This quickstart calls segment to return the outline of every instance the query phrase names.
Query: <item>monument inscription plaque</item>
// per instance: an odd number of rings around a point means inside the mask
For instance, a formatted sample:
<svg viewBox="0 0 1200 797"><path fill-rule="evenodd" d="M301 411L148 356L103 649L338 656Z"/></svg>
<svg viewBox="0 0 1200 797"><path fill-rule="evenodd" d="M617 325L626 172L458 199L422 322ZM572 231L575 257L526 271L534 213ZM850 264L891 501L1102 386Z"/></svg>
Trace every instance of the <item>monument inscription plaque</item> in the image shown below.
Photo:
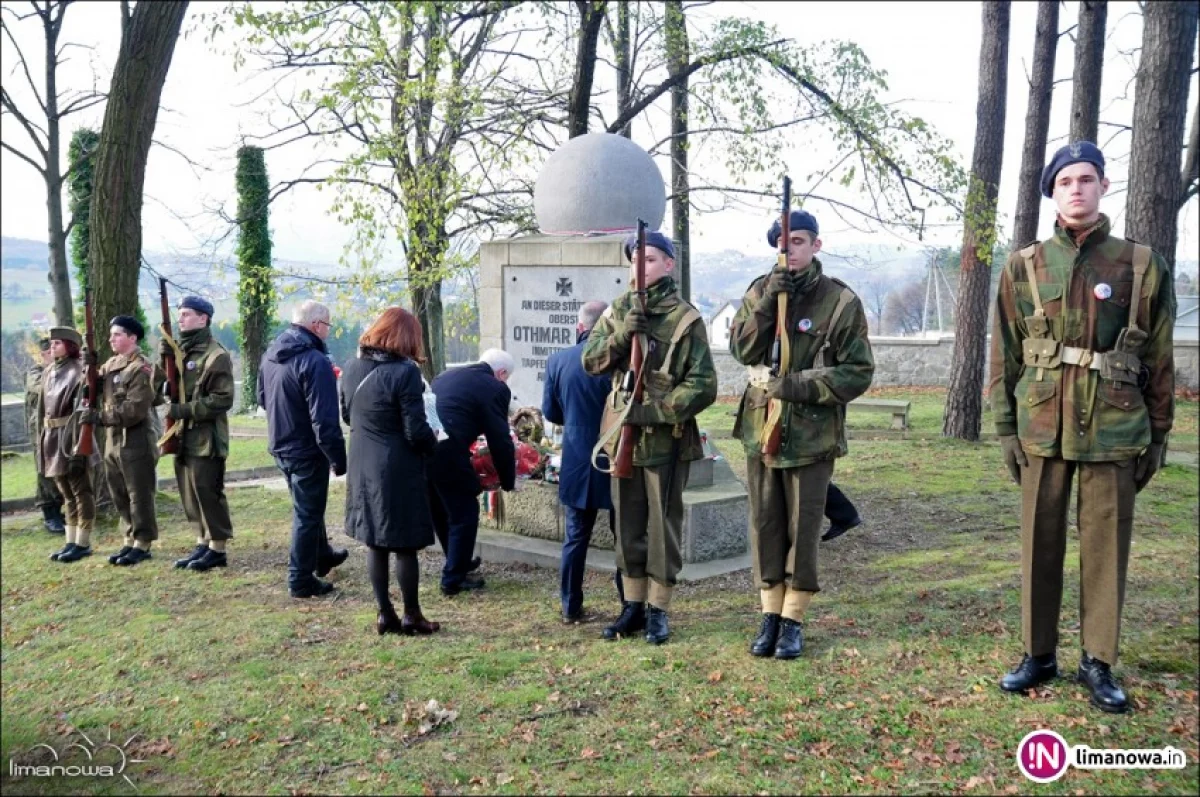
<svg viewBox="0 0 1200 797"><path fill-rule="evenodd" d="M575 345L578 309L587 302L598 299L609 303L626 289L628 269L623 267L599 266L507 266L503 267L504 348L515 360L516 370L508 382L516 403L522 406L541 406L547 360L552 353Z"/></svg>

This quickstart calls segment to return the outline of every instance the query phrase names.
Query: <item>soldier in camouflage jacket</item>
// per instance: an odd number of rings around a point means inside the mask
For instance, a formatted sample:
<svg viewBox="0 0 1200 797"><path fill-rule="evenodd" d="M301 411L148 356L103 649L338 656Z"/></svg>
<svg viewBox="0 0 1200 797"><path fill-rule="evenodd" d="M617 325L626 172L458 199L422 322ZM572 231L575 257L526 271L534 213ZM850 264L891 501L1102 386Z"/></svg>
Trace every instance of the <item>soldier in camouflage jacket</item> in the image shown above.
<svg viewBox="0 0 1200 797"><path fill-rule="evenodd" d="M1059 150L1043 173L1042 190L1056 202L1058 213L1052 238L1023 248L1010 257L1000 277L992 338L990 397L1006 464L1022 491L1022 620L1025 655L1018 667L1000 681L1002 689L1021 693L1057 674L1056 648L1071 482L1078 473L1081 576L1080 600L1082 656L1077 678L1091 690L1093 703L1106 712L1124 712L1128 701L1110 673L1116 662L1135 497L1161 466L1174 412L1173 324L1176 316L1173 284L1164 260L1148 248L1112 235L1110 220L1098 211L1100 198L1108 188L1101 151L1091 142L1075 142Z"/></svg>
<svg viewBox="0 0 1200 797"><path fill-rule="evenodd" d="M632 290L617 298L593 328L581 355L584 369L592 375L611 374L612 383L605 414L610 420L627 408L621 385L629 365L633 335L642 335L644 400L629 407L625 422L639 427L631 478L612 478L612 493L616 519L617 565L624 579L624 609L615 623L604 630L606 640L622 637L646 628L645 640L658 645L668 639L667 609L682 561L683 494L691 462L704 456L695 417L716 400L718 382L700 312L679 296L673 277L674 249L670 239L656 232L646 235L646 309L644 313ZM626 257L636 257L634 236L625 242Z"/></svg>
<svg viewBox="0 0 1200 797"><path fill-rule="evenodd" d="M845 405L868 390L875 369L861 300L843 283L824 274L815 254L821 249L817 220L804 210L791 212L786 269L781 264L751 284L730 328L730 353L750 370L750 379L739 408L733 435L742 440L746 450L753 574L759 586L763 617L761 627L751 646L751 655L791 659L799 657L803 644L801 622L812 596L819 590L817 555L826 497L835 459L847 453L844 423ZM778 377L771 374L766 364L773 348L780 294L787 294L786 349ZM763 454L764 432L771 412L778 412L782 431L778 453ZM775 247L782 232L778 220L768 233L768 242Z"/></svg>

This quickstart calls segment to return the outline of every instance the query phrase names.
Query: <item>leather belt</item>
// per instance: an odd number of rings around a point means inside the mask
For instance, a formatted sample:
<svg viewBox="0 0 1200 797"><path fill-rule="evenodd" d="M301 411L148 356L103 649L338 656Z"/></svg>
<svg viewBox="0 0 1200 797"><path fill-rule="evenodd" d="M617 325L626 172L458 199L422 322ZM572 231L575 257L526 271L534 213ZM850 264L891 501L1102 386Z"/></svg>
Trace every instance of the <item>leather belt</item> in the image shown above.
<svg viewBox="0 0 1200 797"><path fill-rule="evenodd" d="M68 415L54 418L46 418L44 421L44 427L48 429L55 429L64 427L68 425L73 415Z"/></svg>

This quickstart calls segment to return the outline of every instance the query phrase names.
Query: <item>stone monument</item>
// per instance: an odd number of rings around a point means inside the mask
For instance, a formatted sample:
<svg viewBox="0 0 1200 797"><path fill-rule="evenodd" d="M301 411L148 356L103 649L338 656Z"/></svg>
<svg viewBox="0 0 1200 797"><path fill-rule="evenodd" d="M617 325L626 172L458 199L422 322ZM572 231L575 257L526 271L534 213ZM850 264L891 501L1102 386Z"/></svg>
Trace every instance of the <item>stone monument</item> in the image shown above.
<svg viewBox="0 0 1200 797"><path fill-rule="evenodd" d="M594 133L571 139L549 157L535 185L534 203L540 234L483 243L480 249L480 348L500 347L513 355L517 366L509 381L516 406L541 406L547 357L576 343L576 313L584 303L596 299L610 302L626 290L631 272L623 251L623 242L642 218L650 231L660 228L665 214L665 184L654 160L630 139L607 133ZM725 462L711 458L694 464L684 498L686 508L683 547L684 564L743 558L748 548L746 495ZM562 541L562 523L556 485L532 481L522 493L501 494L499 511L492 511L489 525L536 540ZM611 548L614 540L603 516L593 534L593 547ZM486 555L493 560L504 554L490 547Z"/></svg>

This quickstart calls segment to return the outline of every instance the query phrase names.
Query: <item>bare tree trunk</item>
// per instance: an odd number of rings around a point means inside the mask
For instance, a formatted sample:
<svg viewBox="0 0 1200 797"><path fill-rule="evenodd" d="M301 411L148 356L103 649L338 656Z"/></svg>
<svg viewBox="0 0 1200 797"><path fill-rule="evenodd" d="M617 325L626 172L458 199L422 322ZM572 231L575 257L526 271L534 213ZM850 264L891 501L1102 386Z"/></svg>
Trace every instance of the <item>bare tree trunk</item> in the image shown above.
<svg viewBox="0 0 1200 797"><path fill-rule="evenodd" d="M444 220L417 221L409 230L407 253L409 280L409 294L413 313L421 323L425 361L422 365L423 374L429 382L445 369L445 343L443 319L443 306L440 292L442 280L434 275L438 275L449 241L445 231Z"/></svg>
<svg viewBox="0 0 1200 797"><path fill-rule="evenodd" d="M1194 108L1187 148L1181 179L1179 209L1200 189L1200 101L1198 101Z"/></svg>
<svg viewBox="0 0 1200 797"><path fill-rule="evenodd" d="M617 12L617 28L614 46L617 83L618 116L623 115L630 105L630 93L632 80L631 57L631 41L629 7L630 2L618 2L616 6ZM632 138L632 122L628 122L617 133L627 138Z"/></svg>
<svg viewBox="0 0 1200 797"><path fill-rule="evenodd" d="M1107 0L1081 0L1076 40L1070 134L1070 141L1084 140L1096 142L1098 134L1099 113L1107 14Z"/></svg>
<svg viewBox="0 0 1200 797"><path fill-rule="evenodd" d="M989 0L983 4L983 26L977 107L977 120L970 185L966 205L961 270L956 306L956 329L949 388L943 421L943 435L973 441L978 440L981 423L983 378L991 264L994 250L997 195L1001 176L1005 120L1010 10L1009 0Z"/></svg>
<svg viewBox="0 0 1200 797"><path fill-rule="evenodd" d="M63 219L60 124L57 82L58 42L62 18L61 13L56 24L45 25L46 57L45 61L47 137L46 178L47 192L49 264L48 280L52 288L56 323L60 326L74 327L74 317L70 288L66 238Z"/></svg>
<svg viewBox="0 0 1200 797"><path fill-rule="evenodd" d="M597 44L601 27L605 18L605 0L576 0L576 4L581 16L574 77L569 99L568 114L568 129L569 139L588 133L588 128L593 80L597 55Z"/></svg>
<svg viewBox="0 0 1200 797"><path fill-rule="evenodd" d="M1199 8L1195 2L1167 3L1150 2L1145 7L1141 59L1136 78L1129 183L1126 211L1126 237L1150 246L1166 260L1173 274L1178 234L1178 217L1181 206L1181 164L1193 46L1196 40Z"/></svg>
<svg viewBox="0 0 1200 797"><path fill-rule="evenodd" d="M690 252L688 148L688 78L684 72L689 60L689 46L685 15L681 0L667 0L665 8L665 31L668 72L671 77L682 76L671 89L671 162L673 238L677 246L675 271L681 294L685 300L690 300Z"/></svg>
<svg viewBox="0 0 1200 797"><path fill-rule="evenodd" d="M1053 92L1053 81L1058 34L1059 0L1039 0L1033 61L1018 189L1018 201L1014 221L1012 248L1022 247L1036 239L1041 197L1040 174L1045 162L1047 140Z"/></svg>
<svg viewBox="0 0 1200 797"><path fill-rule="evenodd" d="M187 0L162 0L136 3L118 54L96 157L91 212L90 260L96 319L107 319L119 314L132 314L138 305L137 294L142 242L141 218L145 172L162 91L188 4ZM110 354L106 339L98 342L102 360Z"/></svg>

